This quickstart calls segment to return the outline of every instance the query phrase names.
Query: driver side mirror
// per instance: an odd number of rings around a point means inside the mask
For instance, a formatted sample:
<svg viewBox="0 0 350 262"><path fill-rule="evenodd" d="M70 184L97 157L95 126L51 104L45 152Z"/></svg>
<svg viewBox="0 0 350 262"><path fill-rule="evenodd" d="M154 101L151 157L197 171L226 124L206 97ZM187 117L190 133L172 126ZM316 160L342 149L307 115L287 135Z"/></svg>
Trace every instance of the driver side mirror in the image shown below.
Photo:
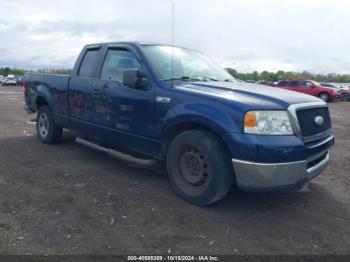
<svg viewBox="0 0 350 262"><path fill-rule="evenodd" d="M144 74L139 71L141 70L135 69L125 69L123 72L123 85L127 86L131 88L141 89L145 89L148 85L149 81L148 80Z"/></svg>

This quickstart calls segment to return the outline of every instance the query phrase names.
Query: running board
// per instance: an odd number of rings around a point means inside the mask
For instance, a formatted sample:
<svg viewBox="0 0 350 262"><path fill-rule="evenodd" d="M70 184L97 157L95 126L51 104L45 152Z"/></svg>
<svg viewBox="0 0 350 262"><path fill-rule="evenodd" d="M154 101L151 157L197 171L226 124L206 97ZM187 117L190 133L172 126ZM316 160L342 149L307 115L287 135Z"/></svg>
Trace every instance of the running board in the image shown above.
<svg viewBox="0 0 350 262"><path fill-rule="evenodd" d="M105 153L113 157L129 162L139 165L146 166L153 166L157 164L157 161L153 159L144 159L135 157L121 152L116 150L104 147L90 141L77 137L76 140L77 143Z"/></svg>

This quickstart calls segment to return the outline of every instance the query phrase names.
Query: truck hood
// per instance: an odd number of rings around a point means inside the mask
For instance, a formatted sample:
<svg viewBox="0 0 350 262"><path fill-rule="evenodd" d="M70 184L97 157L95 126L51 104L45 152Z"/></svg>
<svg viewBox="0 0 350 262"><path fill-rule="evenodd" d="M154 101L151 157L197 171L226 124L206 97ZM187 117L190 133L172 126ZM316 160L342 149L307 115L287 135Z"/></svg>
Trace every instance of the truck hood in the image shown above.
<svg viewBox="0 0 350 262"><path fill-rule="evenodd" d="M254 105L257 109L261 108L266 109L286 109L289 105L303 103L323 101L316 97L293 91L286 90L281 88L267 86L255 84L251 84L237 81L238 82L182 82L176 85L175 88L190 92L216 97L220 99L226 99L243 103Z"/></svg>

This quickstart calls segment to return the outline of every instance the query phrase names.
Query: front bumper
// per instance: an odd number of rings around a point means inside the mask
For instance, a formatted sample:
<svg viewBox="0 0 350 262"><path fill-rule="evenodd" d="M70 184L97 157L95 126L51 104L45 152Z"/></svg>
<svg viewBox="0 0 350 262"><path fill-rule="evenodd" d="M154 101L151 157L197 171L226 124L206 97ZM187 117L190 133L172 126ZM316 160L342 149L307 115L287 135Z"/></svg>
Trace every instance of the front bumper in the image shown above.
<svg viewBox="0 0 350 262"><path fill-rule="evenodd" d="M302 161L279 163L258 163L236 159L232 159L237 185L241 188L252 191L269 191L293 188L299 188L326 169L329 161L329 154L328 150L322 152Z"/></svg>

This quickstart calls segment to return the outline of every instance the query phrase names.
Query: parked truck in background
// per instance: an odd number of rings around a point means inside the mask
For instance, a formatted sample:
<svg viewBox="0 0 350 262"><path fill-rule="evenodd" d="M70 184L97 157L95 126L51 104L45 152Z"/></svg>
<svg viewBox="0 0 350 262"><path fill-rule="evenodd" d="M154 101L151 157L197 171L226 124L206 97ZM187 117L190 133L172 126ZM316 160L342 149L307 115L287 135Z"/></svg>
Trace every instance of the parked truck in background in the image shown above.
<svg viewBox="0 0 350 262"><path fill-rule="evenodd" d="M325 102L318 98L278 88L245 83L237 81L223 69L201 53L189 49L157 44L124 42L87 45L80 54L70 76L49 75L32 73L25 74L23 85L26 111L37 113L36 126L39 140L49 145L60 142L63 128L72 130L78 134L77 142L119 157L125 158L145 164L165 163L171 185L179 196L196 205L207 205L224 197L233 185L252 191L266 191L299 188L324 170L329 162L329 149L334 142L330 113Z"/></svg>

